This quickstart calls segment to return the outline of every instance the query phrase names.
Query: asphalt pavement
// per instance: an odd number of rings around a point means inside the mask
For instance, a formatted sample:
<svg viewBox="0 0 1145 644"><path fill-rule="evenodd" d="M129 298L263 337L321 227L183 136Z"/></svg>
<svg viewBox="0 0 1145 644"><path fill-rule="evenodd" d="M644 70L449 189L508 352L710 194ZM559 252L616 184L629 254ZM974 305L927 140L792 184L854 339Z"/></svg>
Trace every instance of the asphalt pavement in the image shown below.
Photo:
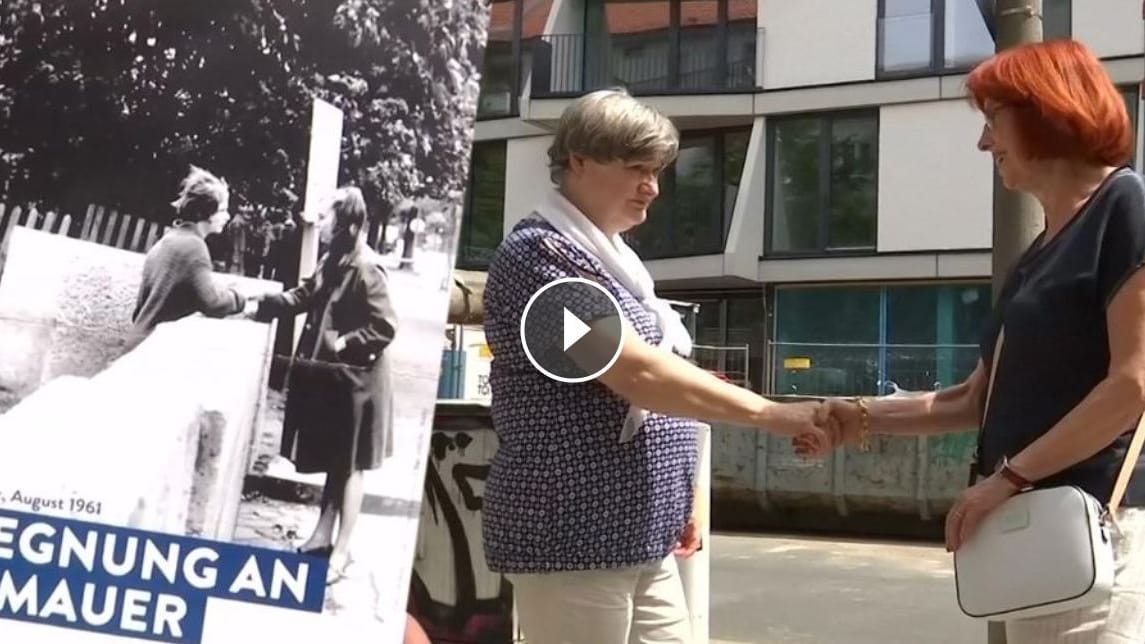
<svg viewBox="0 0 1145 644"><path fill-rule="evenodd" d="M718 534L713 536L711 580L711 644L986 644L986 626L961 614L956 603L951 555L939 544L751 534Z"/></svg>

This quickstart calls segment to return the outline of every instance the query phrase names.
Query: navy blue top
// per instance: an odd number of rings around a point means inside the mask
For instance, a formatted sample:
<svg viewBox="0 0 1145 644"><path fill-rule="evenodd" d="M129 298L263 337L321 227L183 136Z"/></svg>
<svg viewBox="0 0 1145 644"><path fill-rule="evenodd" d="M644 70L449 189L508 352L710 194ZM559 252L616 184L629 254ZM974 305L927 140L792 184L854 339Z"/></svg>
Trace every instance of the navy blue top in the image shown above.
<svg viewBox="0 0 1145 644"><path fill-rule="evenodd" d="M1111 174L1064 229L1043 245L1044 231L1018 261L1006 281L979 345L986 373L990 373L998 330L1004 321L1005 335L992 396L981 436L979 474L989 475L1003 456L1012 457L1054 427L1106 377L1110 362L1106 309L1120 287L1145 261L1145 183L1133 169L1123 168ZM1038 487L1075 484L1105 503L1109 499L1137 418L1122 436L1091 458L1037 483ZM1143 467L1139 458L1123 506L1145 505L1145 476L1139 475Z"/></svg>
<svg viewBox="0 0 1145 644"><path fill-rule="evenodd" d="M641 337L655 345L661 337L653 318L598 260L568 241L546 223L528 219L518 224L499 246L490 265L484 297L485 334L493 356L490 369L493 426L500 442L486 483L483 510L483 535L486 560L492 572L524 573L637 566L661 560L670 554L691 512L696 461L696 422L650 412L643 428L632 441L621 444L618 438L630 404L596 381L569 385L547 378L529 363L520 342L519 320L530 297L547 283L565 277L595 277L617 300L627 320Z"/></svg>

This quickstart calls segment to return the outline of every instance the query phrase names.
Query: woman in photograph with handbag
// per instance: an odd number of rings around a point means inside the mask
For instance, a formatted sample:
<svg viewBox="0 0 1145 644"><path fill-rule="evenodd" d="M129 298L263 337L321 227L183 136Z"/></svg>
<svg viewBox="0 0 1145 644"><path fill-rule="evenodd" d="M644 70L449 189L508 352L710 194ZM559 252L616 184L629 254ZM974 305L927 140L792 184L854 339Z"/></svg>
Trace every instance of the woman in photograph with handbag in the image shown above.
<svg viewBox="0 0 1145 644"><path fill-rule="evenodd" d="M353 186L338 189L318 221L320 239L327 249L314 272L297 287L286 292L261 296L255 318L264 320L307 312L307 319L290 362L281 453L292 461L299 473L326 473L320 516L310 537L297 551L329 557L328 584L341 579L349 562L349 541L363 502L363 472L378 468L393 451L392 389L387 348L396 336L397 320L388 291L385 273L362 238L367 212L362 192Z"/></svg>
<svg viewBox="0 0 1145 644"><path fill-rule="evenodd" d="M986 599L995 606L1010 602L1025 608L1003 613L1009 644L1060 642L1136 643L1145 641L1145 478L1141 472L1140 443L1132 440L1145 407L1145 271L1138 270L1145 262L1145 182L1128 164L1133 151L1132 128L1124 100L1099 61L1084 45L1069 39L1015 46L983 62L967 78L970 99L986 120L977 147L991 154L1005 187L1035 196L1045 212L1045 229L1016 262L1002 288L980 343L981 361L964 383L920 396L826 401L841 431L836 440L868 446L872 434L936 434L981 426L973 480L946 516L946 547L955 554L955 569L1007 587L1012 597ZM1092 528L1094 565L1087 572L1099 569L1103 552L1109 554L1112 581L1110 589L1056 597L1034 579L1064 574L1060 561L1037 561L1040 546L1061 543L1060 533L1085 531L1086 514L1109 504L1114 519L1107 529ZM971 551L979 563L1028 538L1036 547L1005 560L986 574L959 569L959 554ZM1087 501L1071 513L1060 508L1034 507L1037 499L1079 490ZM961 606L990 594L990 584L968 588L959 580ZM1016 505L1007 503L1014 495L1036 489ZM1033 596L1049 597L1039 605L1021 603ZM993 514L1003 504L1020 511ZM1019 535L1027 525L1036 533Z"/></svg>

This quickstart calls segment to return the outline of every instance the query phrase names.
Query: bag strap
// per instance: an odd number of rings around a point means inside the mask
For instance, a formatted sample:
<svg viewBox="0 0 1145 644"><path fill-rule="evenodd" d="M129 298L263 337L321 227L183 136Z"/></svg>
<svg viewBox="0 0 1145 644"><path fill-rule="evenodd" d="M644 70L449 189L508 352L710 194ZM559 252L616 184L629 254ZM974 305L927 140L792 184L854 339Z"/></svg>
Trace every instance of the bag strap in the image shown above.
<svg viewBox="0 0 1145 644"><path fill-rule="evenodd" d="M977 433L975 450L971 460L968 475L967 487L973 486L978 479L978 466L981 458L982 446L986 415L990 403L997 367L999 362L998 358L1004 340L1004 328L1000 326L996 340L984 404L979 422L979 429Z"/></svg>
<svg viewBox="0 0 1145 644"><path fill-rule="evenodd" d="M996 340L986 395L980 425L983 429L985 426L986 415L988 411L995 379L997 368L1000 361L999 358L1004 339L1004 327L1000 326L998 335Z"/></svg>
<svg viewBox="0 0 1145 644"><path fill-rule="evenodd" d="M1109 513L1114 516L1122 501L1136 464L1145 442L1145 413L1139 419L1132 439L1120 468L1108 505ZM1004 339L1004 328L1000 327L995 346L982 416L979 439L984 428L990 402L1001 350Z"/></svg>
<svg viewBox="0 0 1145 644"><path fill-rule="evenodd" d="M1143 444L1145 444L1145 413L1139 420L1133 437L1127 449L1125 459L1122 464L1112 492L1108 506L1110 514L1114 516L1123 499L1135 465L1141 452Z"/></svg>

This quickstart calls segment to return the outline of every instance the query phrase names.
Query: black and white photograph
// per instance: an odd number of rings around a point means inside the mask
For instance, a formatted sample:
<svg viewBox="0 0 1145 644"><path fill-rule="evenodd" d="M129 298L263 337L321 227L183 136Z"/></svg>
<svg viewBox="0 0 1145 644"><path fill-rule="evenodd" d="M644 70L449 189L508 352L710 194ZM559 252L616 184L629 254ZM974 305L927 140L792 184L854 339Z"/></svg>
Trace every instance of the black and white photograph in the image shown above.
<svg viewBox="0 0 1145 644"><path fill-rule="evenodd" d="M376 642L402 641L451 292L455 288L454 261L469 168L489 10L481 0L221 0L213 2L5 0L0 18L0 456L0 508L308 555L326 568L322 614L211 600L201 634L205 644L272 638L279 642L311 641L314 634ZM0 617L0 641L132 641Z"/></svg>

